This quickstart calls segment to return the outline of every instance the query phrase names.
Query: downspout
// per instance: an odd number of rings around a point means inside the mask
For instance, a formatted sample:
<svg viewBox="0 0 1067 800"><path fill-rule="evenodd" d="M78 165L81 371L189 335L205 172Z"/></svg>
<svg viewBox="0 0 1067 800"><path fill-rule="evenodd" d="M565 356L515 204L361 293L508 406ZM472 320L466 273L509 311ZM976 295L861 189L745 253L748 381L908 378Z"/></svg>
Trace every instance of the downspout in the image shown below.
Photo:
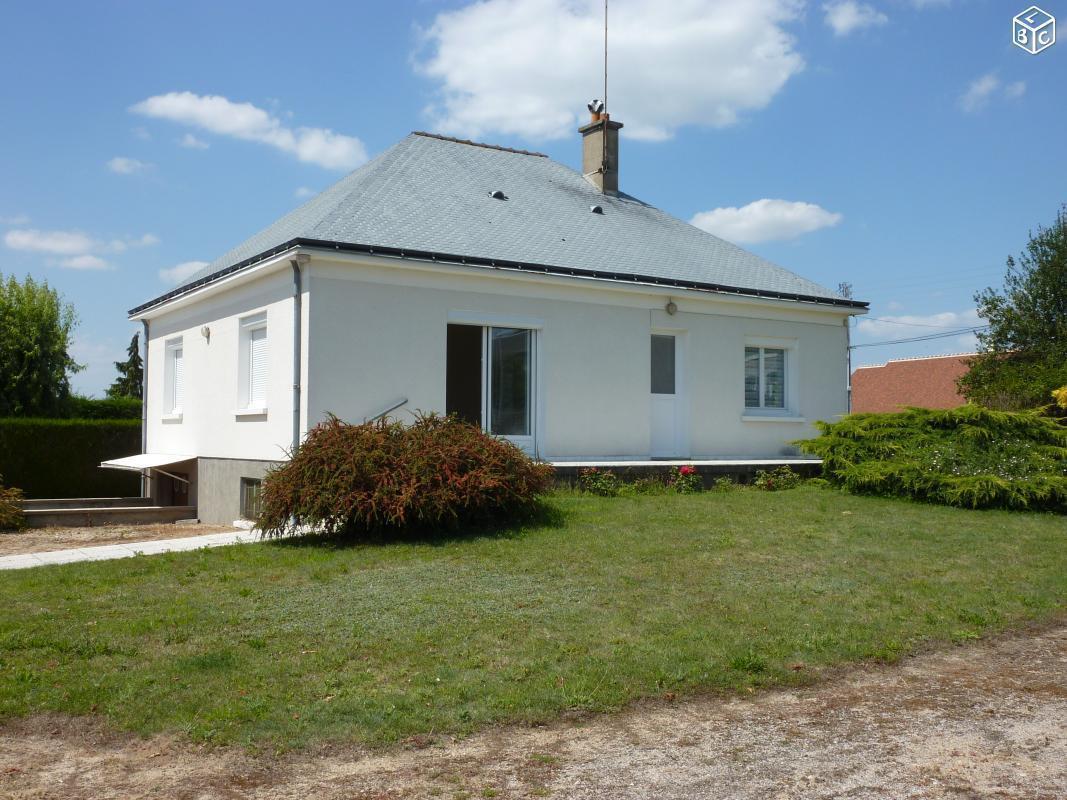
<svg viewBox="0 0 1067 800"><path fill-rule="evenodd" d="M846 385L847 402L846 403L847 413L852 413L852 387L851 383L852 363L851 328L851 323L852 315L847 315L844 321L846 329L847 368Z"/></svg>
<svg viewBox="0 0 1067 800"><path fill-rule="evenodd" d="M142 319L143 333L143 344L144 352L142 360L142 411L141 450L142 454L147 452L148 389L149 331L149 323L147 319ZM150 497L150 471L142 471L142 497Z"/></svg>
<svg viewBox="0 0 1067 800"><path fill-rule="evenodd" d="M301 386L302 356L302 282L301 265L307 263L310 259L310 255L301 253L290 260L293 271L294 291L293 318L293 392L292 403L293 407L292 438L291 448L294 455L300 444L301 416L301 405L302 391Z"/></svg>

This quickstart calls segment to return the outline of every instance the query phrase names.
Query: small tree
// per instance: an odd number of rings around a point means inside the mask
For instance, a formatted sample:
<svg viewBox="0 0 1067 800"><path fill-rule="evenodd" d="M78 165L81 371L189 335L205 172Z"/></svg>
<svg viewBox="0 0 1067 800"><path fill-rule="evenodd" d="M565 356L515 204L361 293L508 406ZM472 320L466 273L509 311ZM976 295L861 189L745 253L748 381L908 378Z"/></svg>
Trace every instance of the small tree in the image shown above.
<svg viewBox="0 0 1067 800"><path fill-rule="evenodd" d="M127 349L127 359L122 362L114 362L118 373L118 377L107 390L108 397L117 398L125 397L142 399L143 379L143 363L139 346L139 334L134 334Z"/></svg>
<svg viewBox="0 0 1067 800"><path fill-rule="evenodd" d="M62 413L70 395L69 376L82 369L70 355L71 338L77 319L73 306L64 302L58 293L45 282L38 283L29 276L21 283L11 275L5 283L0 275L0 416L55 416Z"/></svg>
<svg viewBox="0 0 1067 800"><path fill-rule="evenodd" d="M1053 390L1067 383L1067 206L1063 206L1051 227L1038 229L1017 261L1009 256L1003 291L988 288L975 295L979 315L988 321L989 329L978 334L980 352L972 361L969 372L959 380L959 388L968 399L988 407L1008 410L1030 408L1046 405Z"/></svg>

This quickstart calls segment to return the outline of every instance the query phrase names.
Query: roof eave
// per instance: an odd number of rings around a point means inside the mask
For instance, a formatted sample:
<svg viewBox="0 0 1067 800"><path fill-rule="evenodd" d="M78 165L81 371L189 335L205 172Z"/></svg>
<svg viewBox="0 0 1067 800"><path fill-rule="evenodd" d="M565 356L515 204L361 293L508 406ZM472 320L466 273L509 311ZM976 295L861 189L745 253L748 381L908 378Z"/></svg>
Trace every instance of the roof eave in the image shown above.
<svg viewBox="0 0 1067 800"><path fill-rule="evenodd" d="M575 277L629 284L678 288L719 294L815 304L853 310L858 313L867 311L870 303L863 301L731 286L727 285L585 269L441 253L430 251L319 240L297 237L196 281L182 286L130 310L128 314L132 318L159 307L173 300L290 250L302 247L323 251L353 252L439 263L483 267L569 277Z"/></svg>

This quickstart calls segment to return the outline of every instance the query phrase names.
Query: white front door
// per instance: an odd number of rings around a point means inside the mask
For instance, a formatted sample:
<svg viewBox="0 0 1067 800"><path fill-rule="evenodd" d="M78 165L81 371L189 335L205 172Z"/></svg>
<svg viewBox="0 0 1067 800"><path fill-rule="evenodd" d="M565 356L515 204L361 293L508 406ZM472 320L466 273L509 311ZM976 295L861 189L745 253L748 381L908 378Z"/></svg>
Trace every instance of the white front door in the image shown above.
<svg viewBox="0 0 1067 800"><path fill-rule="evenodd" d="M650 455L655 458L682 457L686 455L682 440L682 396L681 351L679 338L676 334L654 333L651 337L651 394Z"/></svg>

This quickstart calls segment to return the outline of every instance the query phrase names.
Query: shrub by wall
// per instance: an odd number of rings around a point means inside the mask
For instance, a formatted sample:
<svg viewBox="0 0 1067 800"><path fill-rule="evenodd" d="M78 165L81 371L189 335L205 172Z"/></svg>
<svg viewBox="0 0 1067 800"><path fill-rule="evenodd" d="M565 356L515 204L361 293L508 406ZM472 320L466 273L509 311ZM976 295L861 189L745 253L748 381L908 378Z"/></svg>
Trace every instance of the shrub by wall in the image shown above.
<svg viewBox="0 0 1067 800"><path fill-rule="evenodd" d="M824 459L823 477L849 490L860 493L905 497L970 508L1034 509L1067 512L1067 429L1037 411L1002 412L969 405L954 409L940 410L912 408L899 413L850 415L835 423L817 422L821 436L796 443L806 451Z"/></svg>
<svg viewBox="0 0 1067 800"><path fill-rule="evenodd" d="M549 489L552 473L550 466L533 461L512 444L489 435L458 418L427 415L407 426L389 419L355 426L332 417L311 430L293 458L269 472L263 484L263 513L257 523L267 536L290 532L292 520L329 534L342 533L355 537L382 532L432 532L452 530L463 525L504 524L533 509L537 495Z"/></svg>
<svg viewBox="0 0 1067 800"><path fill-rule="evenodd" d="M99 463L104 460L140 453L141 432L139 419L119 420L48 419L32 418L2 418L0 422L0 472L6 484L21 489L28 498L135 496L140 495L140 476L136 473L100 468Z"/></svg>
<svg viewBox="0 0 1067 800"><path fill-rule="evenodd" d="M23 494L19 489L4 487L2 476L0 476L0 531L21 529L25 523L22 507Z"/></svg>

